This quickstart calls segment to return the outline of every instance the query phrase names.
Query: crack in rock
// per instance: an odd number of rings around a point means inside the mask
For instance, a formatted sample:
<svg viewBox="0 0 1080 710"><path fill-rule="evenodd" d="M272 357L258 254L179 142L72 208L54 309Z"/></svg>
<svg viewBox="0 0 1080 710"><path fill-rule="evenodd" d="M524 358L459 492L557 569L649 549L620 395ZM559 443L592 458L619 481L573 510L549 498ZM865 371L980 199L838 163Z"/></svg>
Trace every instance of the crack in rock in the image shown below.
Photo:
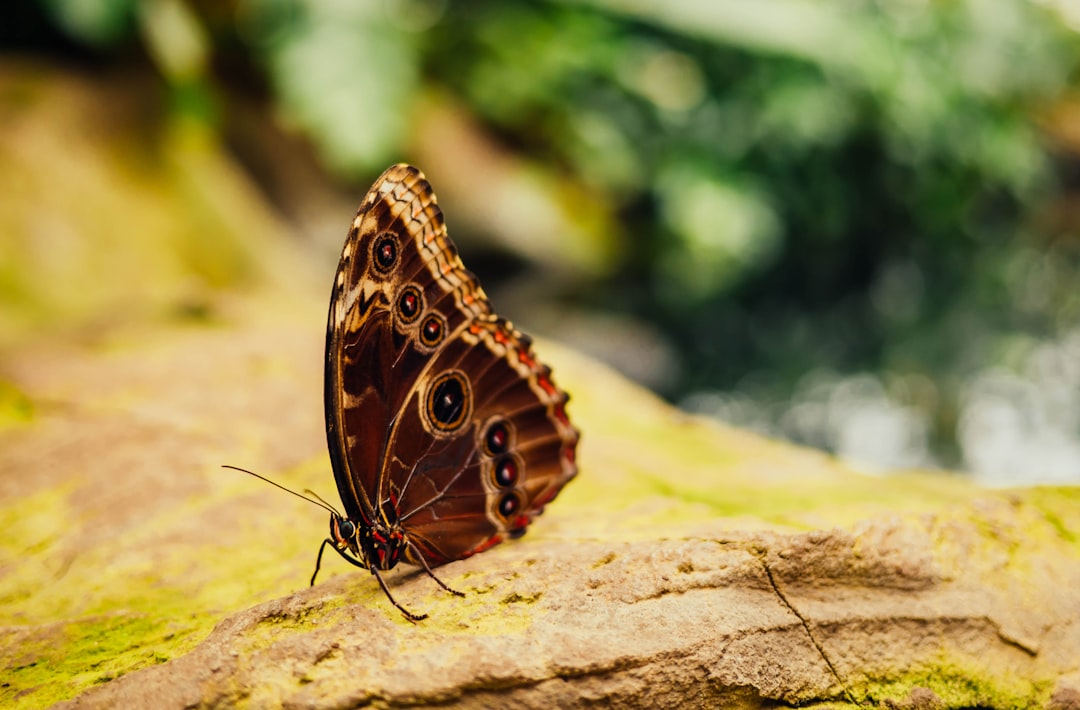
<svg viewBox="0 0 1080 710"><path fill-rule="evenodd" d="M799 619L811 642L829 669L848 701L855 705L859 704L850 693L847 686L821 644L814 635L809 622L790 601L780 588L775 579L772 571L764 556L759 556L760 562L772 588L781 602Z"/></svg>

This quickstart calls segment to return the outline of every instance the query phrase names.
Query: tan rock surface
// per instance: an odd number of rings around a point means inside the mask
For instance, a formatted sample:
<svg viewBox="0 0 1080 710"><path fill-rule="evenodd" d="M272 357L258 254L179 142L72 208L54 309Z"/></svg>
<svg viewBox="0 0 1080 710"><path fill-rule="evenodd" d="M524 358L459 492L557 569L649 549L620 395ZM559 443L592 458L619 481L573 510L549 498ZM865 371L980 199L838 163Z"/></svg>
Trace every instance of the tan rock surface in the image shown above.
<svg viewBox="0 0 1080 710"><path fill-rule="evenodd" d="M928 687L942 707L1041 705L1076 688L1080 598L1076 491L988 492L942 475L903 475L875 480L847 471L825 456L686 418L595 365L544 343L541 348L575 398L571 412L583 430L582 474L521 540L442 568L439 576L468 595L454 598L408 567L387 575L394 592L406 606L432 615L420 624L409 623L389 605L370 576L331 559L325 579L312 589L305 586L326 521L320 510L217 464L246 464L293 486L332 494L319 413L320 328L286 321L276 325L185 329L99 349L46 349L9 360L5 370L36 411L31 421L3 432L0 474L8 539L0 580L7 630L2 650L8 697L32 705L73 695L85 707L226 705L340 707L427 702L542 707L611 703L628 706L911 701Z"/></svg>

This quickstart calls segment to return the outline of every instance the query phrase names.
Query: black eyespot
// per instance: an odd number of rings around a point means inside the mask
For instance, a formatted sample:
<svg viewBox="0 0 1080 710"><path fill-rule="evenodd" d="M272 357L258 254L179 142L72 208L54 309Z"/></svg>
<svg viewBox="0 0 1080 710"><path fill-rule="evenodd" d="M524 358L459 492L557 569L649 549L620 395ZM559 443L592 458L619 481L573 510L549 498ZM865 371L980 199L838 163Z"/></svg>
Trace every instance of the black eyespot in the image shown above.
<svg viewBox="0 0 1080 710"><path fill-rule="evenodd" d="M405 287L398 299L398 315L405 324L414 322L421 312L423 307L422 297L418 288L411 284Z"/></svg>
<svg viewBox="0 0 1080 710"><path fill-rule="evenodd" d="M442 341L444 334L444 323L440 315L435 314L431 314L423 322L420 332L421 341L428 347L433 347L437 345Z"/></svg>
<svg viewBox="0 0 1080 710"><path fill-rule="evenodd" d="M429 420L434 427L446 433L459 429L466 421L471 411L471 395L469 386L463 374L453 371L439 376L429 388L427 399L427 412Z"/></svg>
<svg viewBox="0 0 1080 710"><path fill-rule="evenodd" d="M504 453L508 450L510 443L510 430L507 421L497 421L488 426L486 431L484 443L488 453L492 455L498 455Z"/></svg>
<svg viewBox="0 0 1080 710"><path fill-rule="evenodd" d="M504 517L508 518L518 512L521 507L521 502L517 495L513 493L506 493L500 500L498 506L499 513Z"/></svg>
<svg viewBox="0 0 1080 710"><path fill-rule="evenodd" d="M507 457L498 461L494 469L494 478L497 485L504 488L512 487L517 482L519 473L517 463L513 457Z"/></svg>
<svg viewBox="0 0 1080 710"><path fill-rule="evenodd" d="M434 416L440 423L447 425L459 419L464 408L464 400L465 396L461 382L457 379L448 379L436 386L432 399L432 411Z"/></svg>
<svg viewBox="0 0 1080 710"><path fill-rule="evenodd" d="M398 250L397 242L393 235L385 233L375 239L373 249L373 257L374 263L377 269L382 272L388 272L395 264L397 260Z"/></svg>

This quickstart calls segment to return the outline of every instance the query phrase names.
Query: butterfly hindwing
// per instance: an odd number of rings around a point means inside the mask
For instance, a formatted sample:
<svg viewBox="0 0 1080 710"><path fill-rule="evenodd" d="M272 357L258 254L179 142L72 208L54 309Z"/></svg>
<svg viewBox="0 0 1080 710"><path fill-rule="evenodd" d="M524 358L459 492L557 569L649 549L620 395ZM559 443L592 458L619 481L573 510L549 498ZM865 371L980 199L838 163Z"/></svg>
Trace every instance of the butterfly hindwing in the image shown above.
<svg viewBox="0 0 1080 710"><path fill-rule="evenodd" d="M389 479L394 482L402 522L430 564L438 564L474 554L502 540L519 536L547 501L577 472L572 454L578 437L563 412L567 396L552 385L549 370L535 361L527 339L502 320L493 316L473 322L434 357L430 371L437 374L416 387L394 432L393 451L407 450L396 441L427 441L432 451L411 462L392 461ZM454 429L447 429L436 411L443 388L440 383L456 381L453 390L463 393L462 419Z"/></svg>

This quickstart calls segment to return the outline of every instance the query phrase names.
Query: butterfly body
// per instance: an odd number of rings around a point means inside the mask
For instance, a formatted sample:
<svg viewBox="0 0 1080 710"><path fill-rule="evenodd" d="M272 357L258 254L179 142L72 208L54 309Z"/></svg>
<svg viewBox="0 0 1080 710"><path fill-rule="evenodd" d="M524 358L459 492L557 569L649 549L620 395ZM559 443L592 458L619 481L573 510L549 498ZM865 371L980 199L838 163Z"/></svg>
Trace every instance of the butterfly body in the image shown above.
<svg viewBox="0 0 1080 710"><path fill-rule="evenodd" d="M530 339L494 313L476 278L464 268L449 237L430 186L418 169L398 164L387 170L368 192L350 228L335 277L328 320L324 394L329 452L345 514L331 516L329 544L352 564L371 570L387 590L378 570L389 570L402 560L427 569L480 552L506 539L518 537L576 473L575 452L578 434L564 412L568 396L554 385L548 368L535 360Z"/></svg>

